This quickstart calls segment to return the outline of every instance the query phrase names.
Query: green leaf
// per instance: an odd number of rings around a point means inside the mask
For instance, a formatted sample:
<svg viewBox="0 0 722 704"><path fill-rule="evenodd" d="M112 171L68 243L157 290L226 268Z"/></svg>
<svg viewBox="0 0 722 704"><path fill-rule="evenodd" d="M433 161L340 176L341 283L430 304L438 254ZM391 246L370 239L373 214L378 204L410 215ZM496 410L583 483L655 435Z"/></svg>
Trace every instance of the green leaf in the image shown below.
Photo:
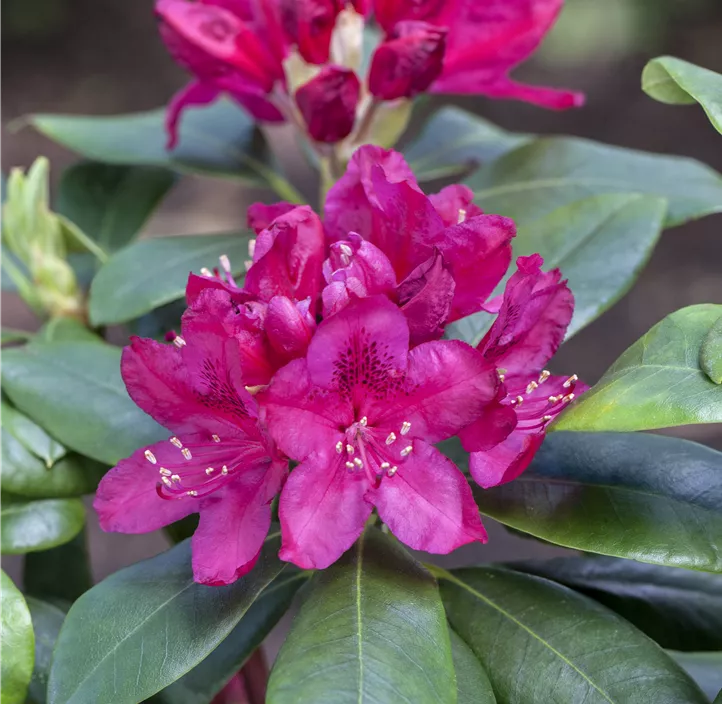
<svg viewBox="0 0 722 704"><path fill-rule="evenodd" d="M105 251L112 252L127 244L138 234L147 220L177 180L173 173L165 168L149 166L127 166L84 161L69 168L62 174L57 209L89 236Z"/></svg>
<svg viewBox="0 0 722 704"><path fill-rule="evenodd" d="M722 652L701 652L693 653L669 651L669 655L674 658L677 662L694 680L711 701L718 693L722 692Z"/></svg>
<svg viewBox="0 0 722 704"><path fill-rule="evenodd" d="M82 531L70 541L57 547L44 551L29 553L25 556L24 573L23 579L25 590L28 594L55 603L65 603L70 604L91 588L93 583L87 547L86 531Z"/></svg>
<svg viewBox="0 0 722 704"><path fill-rule="evenodd" d="M275 580L264 590L224 641L204 660L192 670L157 695L156 700L165 704L208 704L212 699L240 669L248 658L262 642L288 608L296 592L308 575L301 573L294 573L287 568L282 575Z"/></svg>
<svg viewBox="0 0 722 704"><path fill-rule="evenodd" d="M648 260L661 233L667 205L662 199L635 194L606 194L575 202L557 209L548 215L520 227L517 236L513 241L514 257L530 255L537 252L544 257L546 270L559 266L576 299L574 315L567 332L568 339L607 310L627 292ZM461 339L474 346L478 344L494 320L493 316L482 312L456 322L450 328L451 336ZM501 293L511 271L496 290Z"/></svg>
<svg viewBox="0 0 722 704"><path fill-rule="evenodd" d="M651 97L663 103L685 105L699 103L718 132L722 133L722 75L674 57L664 56L651 60L645 67L642 74L642 88Z"/></svg>
<svg viewBox="0 0 722 704"><path fill-rule="evenodd" d="M483 167L466 181L474 191L476 202L487 212L513 217L520 224L526 224L543 216L558 208L586 197L608 193L637 193L666 198L669 204L666 225L672 226L722 210L722 177L710 168L691 159L651 154L604 145L577 138L548 137L541 138L520 147Z"/></svg>
<svg viewBox="0 0 722 704"><path fill-rule="evenodd" d="M700 367L715 384L722 384L722 316L716 321L703 340L700 351Z"/></svg>
<svg viewBox="0 0 722 704"><path fill-rule="evenodd" d="M532 136L511 133L478 116L456 107L444 107L434 113L422 129L421 133L403 151L406 159L420 182L457 175L468 171L473 167L490 162L517 147L530 141Z"/></svg>
<svg viewBox="0 0 722 704"><path fill-rule="evenodd" d="M53 318L40 329L37 340L44 342L66 342L73 341L104 342L101 338L77 320L70 318Z"/></svg>
<svg viewBox="0 0 722 704"><path fill-rule="evenodd" d="M248 259L248 234L232 234L164 237L140 241L118 252L100 270L92 282L90 293L90 318L93 325L114 324L130 320L182 297L190 271L198 272L203 267L212 268L223 254L228 256L236 274L245 273L244 261Z"/></svg>
<svg viewBox="0 0 722 704"><path fill-rule="evenodd" d="M471 568L443 574L440 589L451 625L483 663L499 701L512 703L583 702L587 704L702 704L705 700L698 688L658 646L622 618L591 600L564 587L542 579L497 568Z"/></svg>
<svg viewBox="0 0 722 704"><path fill-rule="evenodd" d="M0 344L5 345L20 342L25 342L33 338L33 333L23 330L8 328L2 328L0 340Z"/></svg>
<svg viewBox="0 0 722 704"><path fill-rule="evenodd" d="M565 433L548 436L530 468L513 482L487 490L475 489L475 496L481 512L511 527L556 544L590 552L633 559L643 562L721 573L722 569L722 510L722 454L696 443L669 437L641 434L586 434Z"/></svg>
<svg viewBox="0 0 722 704"><path fill-rule="evenodd" d="M722 576L640 563L635 561L600 557L571 557L529 561L507 564L509 568L549 579L581 592L608 607L632 623L663 647L684 651L707 650L722 650Z"/></svg>
<svg viewBox="0 0 722 704"><path fill-rule="evenodd" d="M125 389L120 373L121 349L94 342L58 342L46 344L34 343L18 349L6 350L3 355L2 378L4 391L19 408L67 446L85 455L110 465L131 454L139 447L162 439L167 433L132 402Z"/></svg>
<svg viewBox="0 0 722 704"><path fill-rule="evenodd" d="M339 704L407 701L416 704L453 704L456 700L456 688L447 626L437 588L433 579L398 543L375 529L368 529L351 549L332 566L315 574L309 586L308 594L282 647L270 676L267 698L268 704L304 702Z"/></svg>
<svg viewBox="0 0 722 704"><path fill-rule="evenodd" d="M268 539L258 562L252 571L231 585L220 587L204 586L193 582L190 541L186 541L164 553L115 573L80 597L70 610L59 636L52 665L48 690L48 704L84 704L88 702L112 702L116 704L136 704L180 678L210 654L230 633L264 589L286 566L277 559L278 534Z"/></svg>
<svg viewBox="0 0 722 704"><path fill-rule="evenodd" d="M30 612L35 640L35 663L28 692L30 700L35 704L46 704L47 699L46 692L53 650L59 632L65 617L65 612L56 606L32 597L28 597L27 602Z"/></svg>
<svg viewBox="0 0 722 704"><path fill-rule="evenodd" d="M23 596L3 570L0 575L1 625L1 656L2 670L0 680L0 704L23 704L33 670L34 656L34 639L30 612Z"/></svg>
<svg viewBox="0 0 722 704"><path fill-rule="evenodd" d="M595 431L634 431L689 424L722 422L722 388L711 380L700 367L700 351L708 331L722 314L722 305L707 304L687 307L670 314L624 352L595 385L562 414L552 428L556 430Z"/></svg>
<svg viewBox="0 0 722 704"><path fill-rule="evenodd" d="M18 554L49 549L67 542L80 532L85 522L85 511L82 501L74 498L25 501L3 493L0 511L0 551L4 554Z"/></svg>
<svg viewBox="0 0 722 704"><path fill-rule="evenodd" d="M67 454L66 448L52 438L40 427L24 415L6 403L0 402L2 425L3 430L11 436L25 448L43 461L47 468L51 468L56 462Z"/></svg>
<svg viewBox="0 0 722 704"><path fill-rule="evenodd" d="M144 165L159 166L181 171L242 178L252 182L264 183L262 164L267 148L251 117L246 112L229 100L221 99L208 108L196 108L188 111L181 122L177 147L171 151L166 150L167 135L164 128L165 108L147 112L112 116L78 116L37 114L30 117L29 122L43 134L88 159L106 164L139 166Z"/></svg>
<svg viewBox="0 0 722 704"><path fill-rule="evenodd" d="M472 650L466 644L454 631L450 629L450 638L457 685L457 704L496 704L496 699L490 681L483 667Z"/></svg>

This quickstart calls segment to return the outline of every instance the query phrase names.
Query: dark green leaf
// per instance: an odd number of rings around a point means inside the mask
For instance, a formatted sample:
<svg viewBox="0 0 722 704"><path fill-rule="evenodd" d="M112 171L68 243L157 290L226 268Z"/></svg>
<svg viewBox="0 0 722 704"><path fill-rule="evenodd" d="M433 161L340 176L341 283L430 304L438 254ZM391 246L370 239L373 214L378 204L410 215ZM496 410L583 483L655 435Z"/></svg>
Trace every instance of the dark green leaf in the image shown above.
<svg viewBox="0 0 722 704"><path fill-rule="evenodd" d="M710 700L722 691L722 652L703 652L693 653L669 651L669 655L673 657L695 681Z"/></svg>
<svg viewBox="0 0 722 704"><path fill-rule="evenodd" d="M513 482L488 490L475 489L475 496L481 512L509 526L556 544L596 553L633 559L643 562L714 572L722 572L722 469L722 454L693 442L655 435L596 433L587 434L564 433L548 436L529 470Z"/></svg>
<svg viewBox="0 0 722 704"><path fill-rule="evenodd" d="M484 665L498 700L507 704L524 704L558 702L598 704L702 704L706 699L681 668L652 641L617 615L583 596L564 587L542 579L497 568L474 568L457 571L441 580L441 591L451 624Z"/></svg>
<svg viewBox="0 0 722 704"><path fill-rule="evenodd" d="M142 113L110 116L77 116L42 114L31 116L30 123L46 136L89 159L103 163L119 165L154 165L177 170L243 178L253 182L264 182L258 170L266 152L266 146L250 115L229 100L220 100L207 108L196 108L188 111L181 122L178 145L173 151L166 150L167 137L164 128L165 108Z"/></svg>
<svg viewBox="0 0 722 704"><path fill-rule="evenodd" d="M93 582L90 567L85 529L66 544L45 551L29 553L25 556L24 573L24 590L30 595L57 603L61 602L71 604L92 586Z"/></svg>
<svg viewBox="0 0 722 704"><path fill-rule="evenodd" d="M38 341L49 342L67 342L74 341L103 342L101 338L77 320L69 318L54 318L44 325L38 333Z"/></svg>
<svg viewBox="0 0 722 704"><path fill-rule="evenodd" d="M57 209L97 243L105 252L112 252L125 245L135 237L175 182L175 174L164 168L145 166L129 166L84 162L71 167L64 172L61 181Z"/></svg>
<svg viewBox="0 0 722 704"><path fill-rule="evenodd" d="M703 340L700 351L700 366L712 381L717 384L722 384L722 316L716 321Z"/></svg>
<svg viewBox="0 0 722 704"><path fill-rule="evenodd" d="M687 307L673 313L665 318L623 353L593 388L578 399L559 419L552 427L557 430L592 431L634 431L689 424L722 422L722 387L714 383L700 367L700 351L703 342L710 329L722 313L722 305L707 304Z"/></svg>
<svg viewBox="0 0 722 704"><path fill-rule="evenodd" d="M514 256L526 256L538 252L544 257L546 270L559 266L574 294L575 306L574 316L567 332L567 337L572 336L607 310L628 291L651 254L661 233L666 209L666 202L658 198L633 194L606 194L571 203L556 210L539 220L521 226L513 242ZM453 336L476 346L495 318L487 313L480 313L459 321L451 326ZM502 292L506 278L497 289L498 294Z"/></svg>
<svg viewBox="0 0 722 704"><path fill-rule="evenodd" d="M450 630L451 647L457 683L457 704L497 704L490 681L483 667L473 652L459 636L454 631Z"/></svg>
<svg viewBox="0 0 722 704"><path fill-rule="evenodd" d="M287 570L265 589L224 641L204 660L193 669L156 696L158 701L169 704L207 704L240 669L246 660L262 642L288 608L297 590L307 577L303 574Z"/></svg>
<svg viewBox="0 0 722 704"><path fill-rule="evenodd" d="M2 328L1 332L0 343L2 345L29 341L33 337L33 333L23 330L8 328Z"/></svg>
<svg viewBox="0 0 722 704"><path fill-rule="evenodd" d="M306 702L335 704L385 702L413 702L417 704L452 704L457 700L448 630L434 579L391 538L374 529L368 529L351 549L337 563L313 576L307 596L280 651L270 677L267 698L268 704Z"/></svg>
<svg viewBox="0 0 722 704"><path fill-rule="evenodd" d="M0 510L0 545L2 554L18 554L49 549L67 542L80 532L85 522L85 511L82 501L74 498L27 501L3 494Z"/></svg>
<svg viewBox="0 0 722 704"><path fill-rule="evenodd" d="M513 217L520 224L526 224L560 207L587 197L607 193L637 193L666 198L669 204L666 225L670 226L722 210L722 177L708 167L691 159L651 154L604 145L576 138L551 137L538 139L503 156L475 173L466 183L474 190L476 202L487 212Z"/></svg>
<svg viewBox="0 0 722 704"><path fill-rule="evenodd" d="M128 396L120 375L120 349L108 345L91 342L58 342L46 344L34 344L4 352L2 370L3 388L17 406L69 447L83 454L110 465L129 455L139 447L162 439L166 432L135 405Z"/></svg>
<svg viewBox="0 0 722 704"><path fill-rule="evenodd" d="M531 140L531 136L510 133L476 115L456 107L444 107L434 113L424 126L419 136L404 149L404 155L419 181L423 181L452 176L468 171L471 167L490 162L505 153Z"/></svg>
<svg viewBox="0 0 722 704"><path fill-rule="evenodd" d="M244 272L244 261L248 259L248 234L234 234L166 237L144 240L131 245L114 255L107 264L102 267L92 282L90 294L90 318L94 325L113 324L130 320L183 296L190 271L198 273L201 268L215 266L220 255L227 254L236 274Z"/></svg>
<svg viewBox="0 0 722 704"><path fill-rule="evenodd" d="M663 647L684 651L707 650L722 650L722 576L640 563L635 561L600 557L571 557L513 563L506 565L513 569L549 579L581 592L607 606L639 628Z"/></svg>
<svg viewBox="0 0 722 704"><path fill-rule="evenodd" d="M651 60L645 67L642 74L642 88L651 97L664 103L685 105L699 103L717 131L722 132L722 75L674 57L664 56Z"/></svg>
<svg viewBox="0 0 722 704"><path fill-rule="evenodd" d="M51 671L48 689L49 704L108 702L115 704L136 704L174 682L204 659L226 638L264 589L286 566L275 557L279 544L277 535L267 541L258 563L250 573L229 586L213 587L196 584L192 575L190 541L185 542L160 555L117 572L81 596L69 612L59 636Z"/></svg>
<svg viewBox="0 0 722 704"><path fill-rule="evenodd" d="M27 601L30 612L35 639L35 663L28 693L33 704L46 704L47 699L46 692L53 650L57 637L65 617L65 612L56 606L32 597L28 597Z"/></svg>
<svg viewBox="0 0 722 704"><path fill-rule="evenodd" d="M1 623L1 656L2 670L0 680L0 699L3 704L23 704L33 670L34 656L34 638L30 612L23 596L5 572L0 572Z"/></svg>

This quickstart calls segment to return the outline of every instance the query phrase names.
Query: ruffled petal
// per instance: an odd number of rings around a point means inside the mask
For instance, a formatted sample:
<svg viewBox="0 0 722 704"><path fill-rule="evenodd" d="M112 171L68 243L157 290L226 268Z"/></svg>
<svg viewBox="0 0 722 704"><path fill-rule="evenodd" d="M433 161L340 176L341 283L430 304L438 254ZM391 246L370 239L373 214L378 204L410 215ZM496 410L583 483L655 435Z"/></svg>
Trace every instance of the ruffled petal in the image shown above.
<svg viewBox="0 0 722 704"><path fill-rule="evenodd" d="M454 184L444 188L436 194L429 195L429 199L447 227L457 224L461 221L483 214L482 210L473 203L474 195L470 188L461 184Z"/></svg>
<svg viewBox="0 0 722 704"><path fill-rule="evenodd" d="M316 326L315 320L309 313L309 301L295 303L288 298L281 296L274 296L269 303L265 319L265 331L271 347L279 358L284 364L291 360L304 355L311 339Z"/></svg>
<svg viewBox="0 0 722 704"><path fill-rule="evenodd" d="M261 203L255 203L249 206L247 213L247 225L257 234L268 228L275 219L293 210L299 206L284 201L268 205Z"/></svg>
<svg viewBox="0 0 722 704"><path fill-rule="evenodd" d="M335 392L314 388L310 379L305 358L291 362L276 373L267 389L259 393L258 398L271 434L281 450L294 460L301 461L314 452L331 451L342 437L341 426L346 427L353 422L353 407Z"/></svg>
<svg viewBox="0 0 722 704"><path fill-rule="evenodd" d="M505 440L488 451L471 452L469 466L471 475L477 484L484 488L488 488L514 480L526 469L544 440L545 434L543 430L532 432L527 432L520 430L514 432Z"/></svg>
<svg viewBox="0 0 722 704"><path fill-rule="evenodd" d="M500 383L496 370L475 350L462 341L436 341L422 344L410 351L404 393L398 393L392 404L377 404L369 415L369 422L376 426L396 430L405 421L411 424L410 438L420 438L430 443L435 443L451 437L478 419L489 404L495 401Z"/></svg>
<svg viewBox="0 0 722 704"><path fill-rule="evenodd" d="M330 455L315 453L293 470L281 494L279 512L282 530L282 546L279 557L304 569L324 569L337 560L359 537L373 507L363 497L368 484L365 475L359 472L349 473L342 465L341 459L334 452Z"/></svg>
<svg viewBox="0 0 722 704"><path fill-rule="evenodd" d="M336 0L281 0L280 5L283 21L283 27L287 34L289 42L297 44L299 52L307 63L321 65L329 61L331 39L337 16L344 5Z"/></svg>
<svg viewBox="0 0 722 704"><path fill-rule="evenodd" d="M386 523L396 537L411 548L437 554L448 554L462 545L472 542L486 542L487 537L469 486L464 476L451 461L434 448L422 442L416 442L413 453L407 457L394 476L383 479L378 488L369 491L366 498L376 506L382 522Z"/></svg>
<svg viewBox="0 0 722 704"><path fill-rule="evenodd" d="M107 472L99 484L93 505L99 517L100 525L104 531L133 534L144 533L156 530L199 511L199 500L190 497L172 500L161 499L157 492L157 487L160 482L159 468L166 457L170 457L175 449L167 440L145 448L138 449L131 457L123 460ZM150 463L145 454L148 450L158 463Z"/></svg>

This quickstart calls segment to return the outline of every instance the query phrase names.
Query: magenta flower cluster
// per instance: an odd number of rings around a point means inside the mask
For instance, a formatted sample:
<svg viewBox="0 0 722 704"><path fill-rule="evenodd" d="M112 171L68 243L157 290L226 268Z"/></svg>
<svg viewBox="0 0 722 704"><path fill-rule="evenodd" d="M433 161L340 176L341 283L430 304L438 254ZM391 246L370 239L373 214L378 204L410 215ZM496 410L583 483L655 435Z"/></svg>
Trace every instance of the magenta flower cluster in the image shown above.
<svg viewBox="0 0 722 704"><path fill-rule="evenodd" d="M542 368L561 343L573 312L573 297L558 270L543 272L541 256L520 257L502 295L490 298L510 267L515 226L510 219L481 212L465 185L449 186L436 195L425 196L401 154L366 145L355 153L345 174L328 193L323 220L307 206L257 204L249 209L249 226L257 233L243 287L236 285L225 260L220 270L189 276L181 334L167 344L135 337L123 353L122 374L134 403L173 433L169 439L141 449L112 469L101 483L94 503L104 530L137 533L156 529L196 512L201 517L192 541L195 580L213 585L231 583L252 568L271 524L272 502L277 495L282 535L281 558L306 569L327 567L355 542L374 509L396 537L414 549L443 554L486 537L467 477L434 445L456 435L470 454L470 473L479 486L489 487L512 480L526 468L543 440L546 426L585 387L574 377L555 377ZM458 340L441 339L449 323L482 310L496 314L495 321L476 349Z"/></svg>

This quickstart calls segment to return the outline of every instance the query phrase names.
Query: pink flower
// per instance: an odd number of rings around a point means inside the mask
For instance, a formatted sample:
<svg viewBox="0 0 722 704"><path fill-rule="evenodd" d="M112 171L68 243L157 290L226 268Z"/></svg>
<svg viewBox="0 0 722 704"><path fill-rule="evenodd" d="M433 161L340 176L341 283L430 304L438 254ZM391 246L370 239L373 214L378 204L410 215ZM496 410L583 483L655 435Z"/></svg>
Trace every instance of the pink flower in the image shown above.
<svg viewBox="0 0 722 704"><path fill-rule="evenodd" d="M330 241L345 242L347 248L354 248L346 239L351 231L376 247L389 261L399 282L403 281L418 267L430 261L435 251L439 251L454 280L453 299L446 323L482 310L487 299L504 275L511 260L511 240L515 234L515 225L510 219L495 215L486 215L472 203L473 193L464 186L452 186L429 198L422 192L404 158L396 152L372 146L363 146L355 152L344 175L329 191L326 202L324 224Z"/></svg>
<svg viewBox="0 0 722 704"><path fill-rule="evenodd" d="M573 313L574 301L572 294L558 269L546 273L541 271L543 258L537 254L529 257L520 257L517 261L518 270L508 281L496 320L478 347L485 359L496 366L504 380L505 396L501 401L507 412L497 415L496 422L515 428L508 437L499 444L489 443L488 422L478 421L460 434L465 449L471 451L470 470L476 482L486 488L511 481L523 472L544 440L546 427L575 397L589 388L577 379L576 375L569 377L554 376L542 368L554 354L562 342Z"/></svg>
<svg viewBox="0 0 722 704"><path fill-rule="evenodd" d="M269 388L258 395L271 433L282 452L300 463L291 474L282 493L279 508L283 538L280 557L304 568L323 568L334 562L359 536L373 508L399 539L415 549L444 554L467 542L487 540L468 485L462 473L432 445L456 434L494 406L500 385L496 371L479 352L459 341L428 342L409 351L409 328L402 312L382 295L355 301L320 324L303 359L294 360L275 375Z"/></svg>
<svg viewBox="0 0 722 704"><path fill-rule="evenodd" d="M104 531L140 533L156 530L195 512L200 514L200 523L192 539L194 579L202 584L229 584L253 568L271 521L270 502L281 487L287 472L287 462L281 459L258 417L258 404L245 388L241 372L241 348L210 311L183 319L183 337L177 337L173 346L135 337L123 353L121 370L129 393L138 406L175 434L173 438L138 450L109 471L100 483L94 504Z"/></svg>
<svg viewBox="0 0 722 704"><path fill-rule="evenodd" d="M448 31L443 56L443 66L437 72L428 90L437 93L480 94L498 98L513 98L554 109L562 109L582 105L583 94L516 83L508 75L509 71L530 56L554 23L563 5L563 0L421 0L415 3L402 0L375 0L374 6L376 18L387 34L386 42L377 49L377 53L387 54L397 42L398 25L408 22L423 22L439 30ZM411 75L419 71L420 58L417 52L417 60L399 64L396 70ZM430 71L434 62L426 61ZM408 91L405 95L413 95L413 91Z"/></svg>

